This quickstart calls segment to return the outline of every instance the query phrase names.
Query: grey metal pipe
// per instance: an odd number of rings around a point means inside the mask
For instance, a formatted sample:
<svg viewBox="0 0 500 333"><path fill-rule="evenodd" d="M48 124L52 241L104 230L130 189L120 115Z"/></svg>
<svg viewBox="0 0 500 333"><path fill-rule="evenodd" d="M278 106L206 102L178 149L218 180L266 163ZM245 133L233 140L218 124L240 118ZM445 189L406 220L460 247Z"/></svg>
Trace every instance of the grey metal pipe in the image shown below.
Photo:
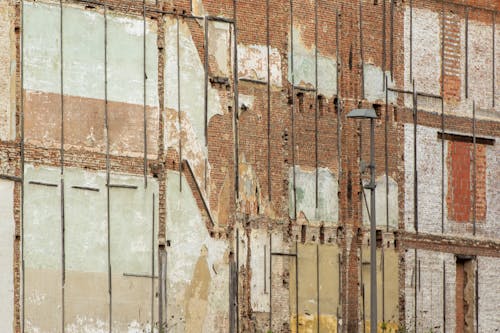
<svg viewBox="0 0 500 333"><path fill-rule="evenodd" d="M375 139L374 120L372 117L370 120L370 182L369 186L371 195L370 202L371 209L370 222L370 329L371 333L377 333L377 288L376 265L376 216L375 193L376 184L375 183L375 161L374 157L375 151Z"/></svg>

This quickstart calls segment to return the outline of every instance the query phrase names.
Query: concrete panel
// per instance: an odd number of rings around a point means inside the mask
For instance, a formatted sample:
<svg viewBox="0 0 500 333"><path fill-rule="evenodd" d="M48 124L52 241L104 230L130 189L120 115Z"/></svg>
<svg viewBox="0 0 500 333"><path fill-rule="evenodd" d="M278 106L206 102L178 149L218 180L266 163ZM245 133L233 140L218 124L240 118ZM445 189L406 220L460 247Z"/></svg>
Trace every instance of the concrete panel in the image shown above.
<svg viewBox="0 0 500 333"><path fill-rule="evenodd" d="M0 311L0 331L8 333L14 332L14 280L13 266L14 260L14 240L15 234L14 207L14 182L2 180L0 180L0 233L1 237L0 246L0 267L2 267L0 274L0 307L3 311Z"/></svg>
<svg viewBox="0 0 500 333"><path fill-rule="evenodd" d="M0 43L3 47L0 51L0 140L15 140L15 77L16 63L15 52L14 17L15 13L14 6L7 1L3 1L0 5Z"/></svg>
<svg viewBox="0 0 500 333"><path fill-rule="evenodd" d="M389 216L388 223L391 228L398 228L399 211L398 198L398 184L390 177L388 177L389 183L388 187L389 187L388 197L386 197L386 191L387 187L385 174L376 178L376 187L375 191L376 205L376 225L382 227L387 225L387 211L386 206L388 201L389 207ZM362 205L363 223L366 225L370 225L368 213L366 203L368 203L368 207L370 207L370 190L364 189L366 200L362 199Z"/></svg>
<svg viewBox="0 0 500 333"><path fill-rule="evenodd" d="M380 67L370 64L364 64L363 69L364 67L364 85L365 99L371 102L381 102L385 103L386 98L385 83L385 77L388 77L388 86L394 86L394 84L391 80L391 75L390 71L386 71L385 75ZM388 92L388 101L394 103L396 100L397 95L393 92Z"/></svg>
<svg viewBox="0 0 500 333"><path fill-rule="evenodd" d="M270 275L269 259L270 251L269 236L267 230L261 230L257 229L251 231L250 238L251 256L250 260L251 276L251 304L253 312L269 312L269 297Z"/></svg>
<svg viewBox="0 0 500 333"><path fill-rule="evenodd" d="M306 219L310 221L315 221L336 222L338 219L338 182L336 176L327 168L319 168L318 181L318 208L316 208L315 197L316 176L314 170L302 170L300 166L295 166L296 176L296 184L297 210L297 214L303 213ZM291 167L289 170L289 211L290 217L293 217L294 211L293 178L293 171Z"/></svg>
<svg viewBox="0 0 500 333"><path fill-rule="evenodd" d="M25 260L25 323L27 332L61 332L62 310L61 292L62 280L62 255L60 201L60 181L59 168L45 168L26 165L25 170L24 224ZM33 181L57 185L53 187L29 183Z"/></svg>
<svg viewBox="0 0 500 333"><path fill-rule="evenodd" d="M319 300L319 332L337 332L337 311L339 304L339 282L338 247L335 245L322 245L317 248L317 244L298 244L298 274L299 328L299 332L314 332L318 331L318 313L317 306ZM296 286L295 278L296 272L295 262L293 257L290 263L290 281L289 285L290 301L290 324L291 332L295 332L296 322L295 304ZM319 253L319 265L317 261L318 257ZM318 283L318 273L319 275L319 286Z"/></svg>
<svg viewBox="0 0 500 333"><path fill-rule="evenodd" d="M301 28L294 26L294 40L293 42L294 46L293 55L294 79L295 85L307 86L314 88L315 82L315 52L314 47L308 47L303 40ZM336 80L337 76L337 72L336 59L331 57L326 56L318 52L318 93L328 98L332 98L337 92ZM291 66L288 66L288 81L292 82ZM288 46L288 59L292 59L291 54L291 44L289 41Z"/></svg>
<svg viewBox="0 0 500 333"><path fill-rule="evenodd" d="M186 179L182 176L182 193L179 187L179 173L172 171L167 172L167 195L166 199L167 213L166 233L171 245L168 249L168 266L167 287L169 291L168 304L169 313L168 324L172 332L215 332L223 330L229 325L228 298L229 272L228 259L229 249L226 241L212 239L207 231L206 226Z"/></svg>
<svg viewBox="0 0 500 333"><path fill-rule="evenodd" d="M209 53L210 58L214 58L217 68L210 75L229 77L232 71L231 67L232 61L232 41L231 39L232 29L230 24L224 22L212 21L214 22L208 21Z"/></svg>
<svg viewBox="0 0 500 333"><path fill-rule="evenodd" d="M112 175L112 183L134 186L138 189L110 188L111 250L112 281L113 297L113 322L114 330L133 332L151 331L151 305L152 295L156 305L157 280L152 291L151 275L158 276L157 252L158 218L158 183L152 178L148 180L148 187L144 188L144 182L142 178L122 175ZM154 312L154 320L158 320L158 316L155 305ZM153 223L153 204L155 214ZM154 273L152 265L152 258L154 262ZM153 193L155 197L153 202Z"/></svg>
<svg viewBox="0 0 500 333"><path fill-rule="evenodd" d="M267 81L267 46L263 45L256 45L254 44L250 45L238 44L238 69L240 78L246 78L256 80ZM273 86L282 87L281 57L278 49L271 47L270 50L270 81Z"/></svg>

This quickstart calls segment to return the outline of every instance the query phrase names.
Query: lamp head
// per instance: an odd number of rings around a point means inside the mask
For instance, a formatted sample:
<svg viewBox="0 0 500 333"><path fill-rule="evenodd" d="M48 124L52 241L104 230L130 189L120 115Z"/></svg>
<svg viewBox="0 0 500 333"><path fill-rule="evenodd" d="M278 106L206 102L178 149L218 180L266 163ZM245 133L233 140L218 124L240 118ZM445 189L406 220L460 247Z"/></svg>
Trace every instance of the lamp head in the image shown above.
<svg viewBox="0 0 500 333"><path fill-rule="evenodd" d="M378 118L375 110L373 109L353 109L347 114L347 118L362 119L376 119Z"/></svg>

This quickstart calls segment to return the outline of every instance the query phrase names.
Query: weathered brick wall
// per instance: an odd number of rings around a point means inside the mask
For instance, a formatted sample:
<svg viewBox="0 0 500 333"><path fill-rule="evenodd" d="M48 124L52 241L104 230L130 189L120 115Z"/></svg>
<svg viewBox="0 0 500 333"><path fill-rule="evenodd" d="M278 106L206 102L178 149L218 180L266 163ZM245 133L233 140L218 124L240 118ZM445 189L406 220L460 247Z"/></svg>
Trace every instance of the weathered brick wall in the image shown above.
<svg viewBox="0 0 500 333"><path fill-rule="evenodd" d="M13 247L14 315L15 332L32 324L33 305L22 321L21 236L21 209L24 205L25 229L49 223L67 223L69 241L86 224L89 229L79 233L92 267L67 272L71 282L65 304L67 328L75 328L72 317L87 314L81 324L105 331L110 317L106 303L114 298L114 312L123 304L125 313L115 329L131 320L126 311L140 307L142 328L151 327L150 302L131 304L107 294L107 288L122 286L123 276L108 281L101 273L108 265L107 246L118 238L136 250L152 244L137 239L151 233L147 226L155 226L155 241L165 245L167 253L167 326L174 331L260 331L267 331L271 314L273 332L295 331L294 258L295 244L305 251L299 252L299 322L303 331L320 319L320 331L356 332L362 330L361 291L361 250L371 241L396 249L389 276L399 273L399 304L390 311L399 311L400 324L412 329L414 294L417 290L417 329L442 329L442 308L446 305L447 332L455 327L454 291L457 283L453 253L478 255L481 333L495 329L493 296L484 292L492 287L500 226L498 141L498 88L497 61L499 29L493 30L493 10L500 10L498 3L485 0L464 2L411 1L370 1L279 0L275 1L146 1L146 14L141 1L63 2L63 32L60 28L59 1L24 1L24 27L19 3L7 2L0 4L2 60L0 86L0 176L15 181L12 210L16 222ZM362 193L369 174L360 175L359 164L369 161L369 122L345 118L354 107L375 108L380 117L375 123L377 228L384 231L380 240L368 240L367 210ZM54 183L98 180L99 204L91 193L81 198L72 194L73 188L37 203L33 185L20 180L31 173L31 166L41 172L36 180ZM319 252L335 249L338 258L328 259L322 272L339 275L333 280L318 274L323 296L339 306L334 308L320 300L320 315L312 314L316 304L314 262L317 258L311 251L319 244ZM444 96L443 114L439 97L418 96L417 171L413 167L412 94L385 90L386 75L389 87L410 91L415 80L417 92ZM91 272L99 285L97 309L83 306L85 296L74 292L76 275ZM26 232L24 259L48 246L60 262L61 232L42 229L41 235L55 234L53 244L42 238L36 245ZM143 207L132 206L128 196L115 189L106 194L106 185L127 178L148 198L135 198ZM143 230L108 229L104 222L111 213L145 222ZM62 268L58 264L47 299L58 309ZM418 236L413 227L413 172L418 171ZM150 279L138 278L129 289L151 293ZM438 139L438 130L467 136L468 142ZM235 310L231 286L237 286L238 321L230 315ZM473 134L494 144L471 144ZM44 308L60 323L61 311ZM238 258L238 274L229 277L232 265ZM46 216L35 212L52 201ZM25 306L38 300L25 293ZM472 119L472 102L476 100L476 120ZM112 264L115 268L129 261L123 258ZM36 318L51 330L48 318ZM416 269L412 256L416 247L418 252ZM445 262L446 281L439 280ZM419 285L412 282L418 267ZM272 249L265 247L272 233ZM61 207L68 210L64 220Z"/></svg>

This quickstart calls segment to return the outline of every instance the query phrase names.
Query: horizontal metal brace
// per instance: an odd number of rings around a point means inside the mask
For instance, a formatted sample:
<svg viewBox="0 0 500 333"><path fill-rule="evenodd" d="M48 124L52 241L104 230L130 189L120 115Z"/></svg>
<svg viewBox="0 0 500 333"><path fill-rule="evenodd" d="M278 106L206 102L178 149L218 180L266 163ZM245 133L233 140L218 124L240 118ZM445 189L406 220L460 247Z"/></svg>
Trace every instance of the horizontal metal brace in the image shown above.
<svg viewBox="0 0 500 333"><path fill-rule="evenodd" d="M108 184L110 185L106 185L110 188L115 188L132 189L138 189L138 186L131 185L115 184Z"/></svg>
<svg viewBox="0 0 500 333"><path fill-rule="evenodd" d="M311 88L302 86L294 86L294 90L295 89L303 91L314 92L317 90L315 88Z"/></svg>
<svg viewBox="0 0 500 333"><path fill-rule="evenodd" d="M438 99L442 99L442 96L433 94L425 93L421 92L417 92L417 94L418 96L434 98ZM387 89L390 91L400 93L409 94L413 95L413 91L404 90L395 88L392 88L388 87Z"/></svg>
<svg viewBox="0 0 500 333"><path fill-rule="evenodd" d="M222 22L230 24L234 24L234 20L232 19L227 18L223 17L213 16L206 16L206 19L210 21L215 21Z"/></svg>
<svg viewBox="0 0 500 333"><path fill-rule="evenodd" d="M58 187L58 184L47 183L43 182L33 181L29 181L29 184L36 185L52 187Z"/></svg>
<svg viewBox="0 0 500 333"><path fill-rule="evenodd" d="M254 79L248 78L246 78L242 77L244 78L239 78L239 81L254 83L258 84L267 85L268 82L267 81Z"/></svg>
<svg viewBox="0 0 500 333"><path fill-rule="evenodd" d="M18 182L22 182L22 178L20 177L8 175L2 174L0 174L0 179L2 179Z"/></svg>
<svg viewBox="0 0 500 333"><path fill-rule="evenodd" d="M159 276L154 276L146 274L142 274L128 273L123 273L123 276L129 277L146 278L153 278L157 279L158 277Z"/></svg>
<svg viewBox="0 0 500 333"><path fill-rule="evenodd" d="M296 257L297 255L298 254L290 253L274 252L272 252L271 255L279 256L283 256Z"/></svg>
<svg viewBox="0 0 500 333"><path fill-rule="evenodd" d="M85 190L97 192L101 191L97 188L88 187L80 186L73 186L71 187L75 189Z"/></svg>

